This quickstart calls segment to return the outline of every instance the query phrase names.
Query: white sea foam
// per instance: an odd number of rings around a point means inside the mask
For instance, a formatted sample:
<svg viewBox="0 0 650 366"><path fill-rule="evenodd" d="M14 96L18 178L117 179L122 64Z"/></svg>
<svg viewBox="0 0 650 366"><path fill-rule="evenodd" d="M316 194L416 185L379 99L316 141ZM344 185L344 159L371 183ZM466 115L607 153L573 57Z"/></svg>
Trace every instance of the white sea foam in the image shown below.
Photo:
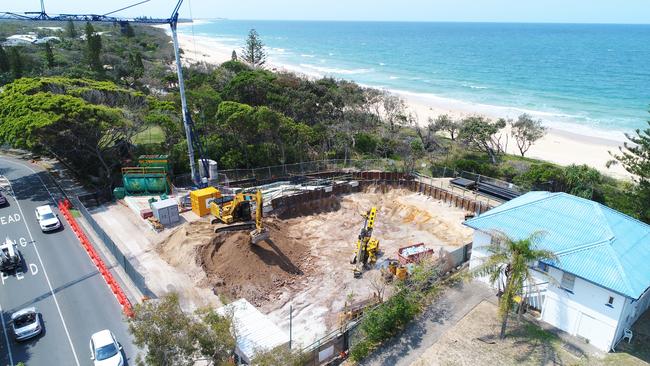
<svg viewBox="0 0 650 366"><path fill-rule="evenodd" d="M321 73L328 74L352 75L369 73L374 71L374 69L363 68L355 69L347 69L339 68L325 67L308 64L301 63L299 66L307 69L314 70Z"/></svg>
<svg viewBox="0 0 650 366"><path fill-rule="evenodd" d="M532 109L509 106L503 106L480 103L475 103L463 100L444 97L435 94L427 93L420 93L402 90L392 89L387 90L400 96L417 104L429 106L442 110L455 111L463 115L473 115L475 114L484 115L490 118L500 118L515 119L520 115L525 113L531 116L535 119L540 119L547 126L555 129L577 134L605 139L615 141L624 141L625 138L623 132L593 127L598 122L584 116L550 111L543 111ZM590 120L589 126L578 122L584 120Z"/></svg>
<svg viewBox="0 0 650 366"><path fill-rule="evenodd" d="M303 57L308 58L315 58L315 55L307 54L302 54L299 56Z"/></svg>
<svg viewBox="0 0 650 366"><path fill-rule="evenodd" d="M464 88L465 87L472 89L488 89L488 87L486 86L476 85L468 83L463 83L461 84Z"/></svg>
<svg viewBox="0 0 650 366"><path fill-rule="evenodd" d="M389 79L392 80L397 80L401 78L398 76L389 76Z"/></svg>

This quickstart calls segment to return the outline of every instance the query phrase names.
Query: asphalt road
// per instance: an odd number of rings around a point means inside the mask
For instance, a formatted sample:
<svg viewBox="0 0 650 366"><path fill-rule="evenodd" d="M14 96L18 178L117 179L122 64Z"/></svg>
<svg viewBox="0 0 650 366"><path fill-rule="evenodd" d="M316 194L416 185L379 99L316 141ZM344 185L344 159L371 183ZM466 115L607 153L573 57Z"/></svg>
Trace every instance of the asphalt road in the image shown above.
<svg viewBox="0 0 650 366"><path fill-rule="evenodd" d="M35 218L35 207L49 203L58 214L54 200L62 197L45 173L32 171L26 162L0 156L0 174L9 180L11 187L3 187L10 205L0 208L0 240L4 241L7 237L18 243L24 260L23 270L12 274L3 274L0 280L0 305L3 320L0 332L0 365L14 365L21 361L30 366L45 366L58 365L67 366L92 365L88 344L91 334L102 329L111 329L124 348L123 353L131 365L135 364L136 349L133 345L118 302L82 247L61 214L63 229L52 233L42 233ZM12 312L34 305L42 315L44 326L43 334L30 340L18 343L12 339L8 324ZM13 197L6 191L13 192Z"/></svg>

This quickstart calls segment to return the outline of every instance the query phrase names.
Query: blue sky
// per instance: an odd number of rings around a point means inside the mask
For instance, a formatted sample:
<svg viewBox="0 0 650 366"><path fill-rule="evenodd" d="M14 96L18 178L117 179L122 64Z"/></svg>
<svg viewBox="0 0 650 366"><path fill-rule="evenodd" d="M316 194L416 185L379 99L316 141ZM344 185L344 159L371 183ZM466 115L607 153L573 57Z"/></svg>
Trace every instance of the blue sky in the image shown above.
<svg viewBox="0 0 650 366"><path fill-rule="evenodd" d="M186 0L180 12L182 17L190 17L190 10L194 18L269 19L294 20L378 20L401 21L460 21L604 23L650 23L650 0L545 0L541 1L519 0L302 0L250 0L246 1ZM114 0L103 2L91 0L45 0L48 13L71 13L76 12L102 14L142 0ZM167 18L177 0L151 0L150 2L120 13L125 16L147 15ZM38 10L40 6L39 0L0 0L0 11L25 11Z"/></svg>

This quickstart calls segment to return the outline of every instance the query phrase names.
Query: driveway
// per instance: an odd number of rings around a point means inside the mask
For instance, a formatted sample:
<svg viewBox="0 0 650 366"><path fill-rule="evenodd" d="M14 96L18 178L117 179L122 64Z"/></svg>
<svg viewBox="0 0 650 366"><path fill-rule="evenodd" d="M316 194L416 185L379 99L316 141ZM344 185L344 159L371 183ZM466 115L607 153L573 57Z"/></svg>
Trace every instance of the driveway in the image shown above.
<svg viewBox="0 0 650 366"><path fill-rule="evenodd" d="M412 322L402 333L386 343L376 352L359 364L365 366L408 366L417 360L419 356L437 341L446 330L452 327L475 307L484 300L496 301L495 292L486 284L476 281L468 283L460 283L446 290L422 315Z"/></svg>

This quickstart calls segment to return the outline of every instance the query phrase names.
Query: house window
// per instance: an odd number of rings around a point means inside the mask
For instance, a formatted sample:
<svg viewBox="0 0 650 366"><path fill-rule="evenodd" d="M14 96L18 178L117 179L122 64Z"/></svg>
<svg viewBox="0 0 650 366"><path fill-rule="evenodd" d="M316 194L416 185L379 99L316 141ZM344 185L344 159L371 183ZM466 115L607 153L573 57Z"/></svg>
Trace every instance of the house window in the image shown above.
<svg viewBox="0 0 650 366"><path fill-rule="evenodd" d="M610 295L607 303L606 306L611 307L613 307L614 298L611 296Z"/></svg>
<svg viewBox="0 0 650 366"><path fill-rule="evenodd" d="M573 293L575 281L575 276L566 272L562 274L561 287L562 288L567 291Z"/></svg>
<svg viewBox="0 0 650 366"><path fill-rule="evenodd" d="M501 246L503 240L499 236L493 235L491 237L490 244L499 247Z"/></svg>

